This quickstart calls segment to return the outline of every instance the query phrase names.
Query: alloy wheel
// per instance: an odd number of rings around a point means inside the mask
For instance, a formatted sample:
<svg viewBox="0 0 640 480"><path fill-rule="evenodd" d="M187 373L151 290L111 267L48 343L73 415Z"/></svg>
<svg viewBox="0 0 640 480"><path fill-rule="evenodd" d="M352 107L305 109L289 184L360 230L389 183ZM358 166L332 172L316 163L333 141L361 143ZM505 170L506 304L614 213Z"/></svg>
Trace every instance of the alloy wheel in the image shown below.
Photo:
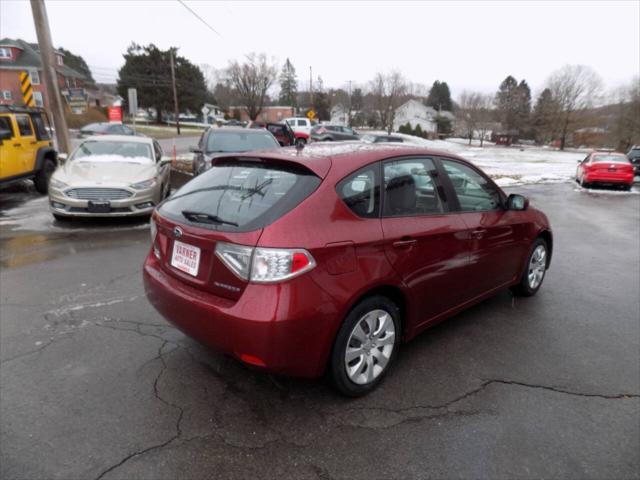
<svg viewBox="0 0 640 480"><path fill-rule="evenodd" d="M395 343L395 325L392 317L386 310L377 309L369 312L362 316L353 329L348 340L344 359L347 376L353 382L359 385L363 385L373 382L386 368L392 355Z"/></svg>
<svg viewBox="0 0 640 480"><path fill-rule="evenodd" d="M541 283L545 274L546 268L546 249L544 245L538 245L535 249L531 256L528 268L528 281L531 289L536 289Z"/></svg>

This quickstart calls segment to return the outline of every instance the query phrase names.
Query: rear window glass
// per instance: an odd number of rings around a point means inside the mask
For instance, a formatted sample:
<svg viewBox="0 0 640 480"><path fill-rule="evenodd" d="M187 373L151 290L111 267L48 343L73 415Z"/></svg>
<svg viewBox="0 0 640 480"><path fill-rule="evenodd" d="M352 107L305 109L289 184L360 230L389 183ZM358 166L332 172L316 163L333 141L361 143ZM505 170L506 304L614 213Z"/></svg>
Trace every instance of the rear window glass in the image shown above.
<svg viewBox="0 0 640 480"><path fill-rule="evenodd" d="M595 163L630 163L626 157L617 155L594 155L592 161Z"/></svg>
<svg viewBox="0 0 640 480"><path fill-rule="evenodd" d="M278 143L269 132L253 132L249 133L245 132L221 132L210 134L207 141L207 152L242 152L254 150L269 149L280 147Z"/></svg>
<svg viewBox="0 0 640 480"><path fill-rule="evenodd" d="M230 231L249 231L261 228L273 222L292 209L312 193L322 181L307 170L277 165L269 165L232 160L227 162L217 164L185 185L161 205L159 213L182 223L191 223L199 227ZM193 215L188 220L183 212L195 212L209 222L193 222Z"/></svg>

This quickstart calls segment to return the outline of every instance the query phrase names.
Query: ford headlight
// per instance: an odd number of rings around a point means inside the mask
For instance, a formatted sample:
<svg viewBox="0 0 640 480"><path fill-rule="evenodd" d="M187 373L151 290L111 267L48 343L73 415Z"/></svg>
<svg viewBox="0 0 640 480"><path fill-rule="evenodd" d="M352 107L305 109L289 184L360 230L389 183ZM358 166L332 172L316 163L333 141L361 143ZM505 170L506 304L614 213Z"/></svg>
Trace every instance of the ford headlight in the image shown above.
<svg viewBox="0 0 640 480"><path fill-rule="evenodd" d="M59 190L64 188L68 186L68 185L54 178L51 178L50 181L50 187L54 188Z"/></svg>
<svg viewBox="0 0 640 480"><path fill-rule="evenodd" d="M136 190L143 190L151 188L155 186L156 184L156 179L155 177L153 178L130 185L130 187Z"/></svg>

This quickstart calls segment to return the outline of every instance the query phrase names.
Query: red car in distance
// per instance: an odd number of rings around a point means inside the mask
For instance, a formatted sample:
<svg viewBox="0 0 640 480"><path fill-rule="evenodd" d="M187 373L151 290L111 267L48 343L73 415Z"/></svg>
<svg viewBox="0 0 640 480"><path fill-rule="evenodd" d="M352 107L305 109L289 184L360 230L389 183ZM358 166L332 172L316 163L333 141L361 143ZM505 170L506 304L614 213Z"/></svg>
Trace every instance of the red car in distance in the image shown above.
<svg viewBox="0 0 640 480"><path fill-rule="evenodd" d="M251 121L248 126L248 128L263 128L268 130L277 139L281 146L304 145L308 143L309 135L303 132L296 132L286 123L273 123L258 121Z"/></svg>
<svg viewBox="0 0 640 480"><path fill-rule="evenodd" d="M596 151L591 153L579 162L576 172L576 180L581 186L586 188L595 185L603 185L620 187L626 190L630 190L633 184L634 178L634 167L625 154L609 151Z"/></svg>
<svg viewBox="0 0 640 480"><path fill-rule="evenodd" d="M507 195L479 169L457 156L403 144L338 143L311 144L303 149L284 149L215 157L209 170L190 181L157 208L151 220L151 248L142 270L147 297L157 310L187 335L258 368L280 374L315 378L327 372L337 388L346 395L363 395L377 386L389 369L401 345L432 325L508 287L527 297L539 290L552 257L553 239L547 216L530 206L525 196Z"/></svg>

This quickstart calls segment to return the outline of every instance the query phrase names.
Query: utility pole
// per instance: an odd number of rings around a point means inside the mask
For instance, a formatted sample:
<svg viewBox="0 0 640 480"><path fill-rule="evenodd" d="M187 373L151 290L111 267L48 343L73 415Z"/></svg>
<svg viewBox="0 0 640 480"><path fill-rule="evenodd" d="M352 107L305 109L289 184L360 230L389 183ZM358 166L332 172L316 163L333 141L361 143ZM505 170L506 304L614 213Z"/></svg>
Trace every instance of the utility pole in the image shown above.
<svg viewBox="0 0 640 480"><path fill-rule="evenodd" d="M52 115L56 135L58 151L66 153L71 153L71 149L68 129L64 113L64 107L57 79L57 74L55 69L54 52L48 20L44 0L31 0L31 6L43 67L43 72L48 93L49 105Z"/></svg>
<svg viewBox="0 0 640 480"><path fill-rule="evenodd" d="M177 93L175 76L174 57L174 48L170 48L170 59L171 71L173 94L174 99L175 117L177 134L180 135L179 110Z"/></svg>
<svg viewBox="0 0 640 480"><path fill-rule="evenodd" d="M348 126L351 127L351 123L352 99L352 81L350 80L348 81L349 85L349 98L348 113L347 117L348 121Z"/></svg>
<svg viewBox="0 0 640 480"><path fill-rule="evenodd" d="M313 96L312 81L312 68L310 65L310 81L309 85L310 91L310 109L313 110L314 110Z"/></svg>

